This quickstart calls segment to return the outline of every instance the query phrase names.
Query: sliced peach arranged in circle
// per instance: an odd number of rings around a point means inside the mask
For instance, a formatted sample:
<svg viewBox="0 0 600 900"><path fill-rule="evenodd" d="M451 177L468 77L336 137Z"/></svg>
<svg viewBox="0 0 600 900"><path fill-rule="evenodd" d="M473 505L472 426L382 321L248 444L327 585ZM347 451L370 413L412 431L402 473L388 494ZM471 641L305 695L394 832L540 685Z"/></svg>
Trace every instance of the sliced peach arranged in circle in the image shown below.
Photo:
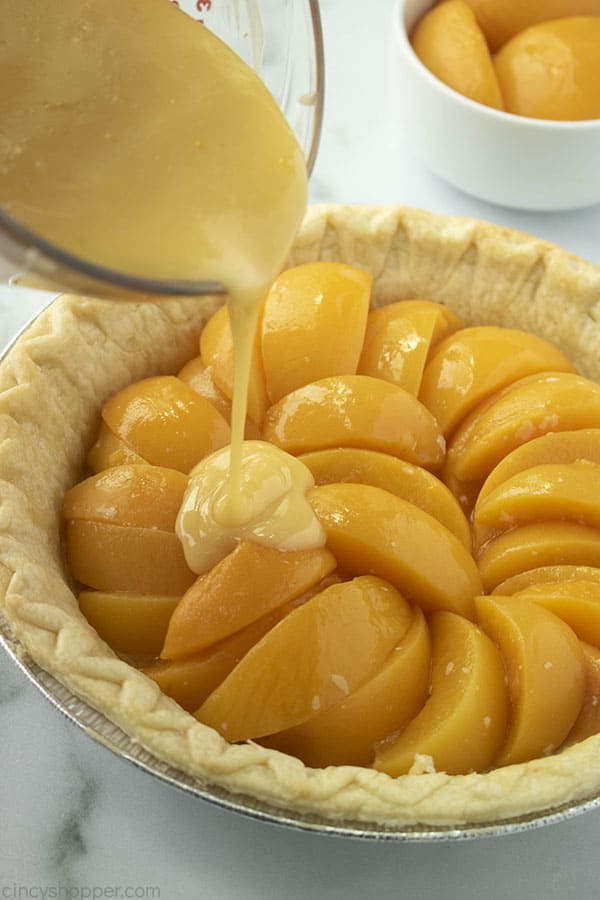
<svg viewBox="0 0 600 900"><path fill-rule="evenodd" d="M488 543L479 556L477 562L486 593L491 592L501 583L527 570L541 567L569 565L594 567L600 557L600 530L572 523L554 522L544 522L521 526L501 535Z"/></svg>
<svg viewBox="0 0 600 900"><path fill-rule="evenodd" d="M566 581L588 581L600 582L600 567L578 565L559 564L538 567L521 572L502 582L494 589L493 593L505 595L512 595L533 585L544 584Z"/></svg>
<svg viewBox="0 0 600 900"><path fill-rule="evenodd" d="M571 431L550 432L523 444L512 451L498 463L488 476L481 488L478 498L480 502L493 490L513 476L530 468L549 463L559 463L568 464L582 460L586 460L600 465L600 428L585 428Z"/></svg>
<svg viewBox="0 0 600 900"><path fill-rule="evenodd" d="M112 467L75 485L64 495L62 513L67 523L66 536L67 555L72 574L81 583L101 591L125 591L156 594L181 594L195 579L185 560L182 547L174 531L176 519L187 484L186 476L175 470L146 465L128 465Z"/></svg>
<svg viewBox="0 0 600 900"><path fill-rule="evenodd" d="M523 331L493 326L476 326L457 331L440 343L428 362L423 377L419 398L435 416L445 437L449 437L464 418L475 409L478 404L503 388L524 377L546 371L574 371L573 365L554 345L543 339Z"/></svg>
<svg viewBox="0 0 600 900"><path fill-rule="evenodd" d="M230 426L213 405L200 396L182 381L174 376L156 376L147 378L130 385L117 393L107 401L102 411L103 420L116 436L145 460L153 465L169 467L187 473L203 457L227 444L230 439Z"/></svg>
<svg viewBox="0 0 600 900"><path fill-rule="evenodd" d="M561 746L561 750L580 742L593 735L600 733L600 648L582 642L581 646L583 652L586 684L584 697L580 713L566 739Z"/></svg>
<svg viewBox="0 0 600 900"><path fill-rule="evenodd" d="M171 618L161 655L162 659L177 659L197 652L219 641L300 595L333 571L337 565L334 556L326 549L284 551L243 540L237 547L208 572L198 578L181 599Z"/></svg>
<svg viewBox="0 0 600 900"><path fill-rule="evenodd" d="M488 541L517 526L538 521L570 521L600 529L600 465L586 461L567 464L546 464L527 469L503 482L476 503L473 516L473 540L475 551L479 551Z"/></svg>
<svg viewBox="0 0 600 900"><path fill-rule="evenodd" d="M75 485L64 494L62 509L63 516L67 521L75 519L109 523L115 525L141 527L174 531L176 519L183 500L188 481L185 475L175 470L146 464L115 466L94 475Z"/></svg>
<svg viewBox="0 0 600 900"><path fill-rule="evenodd" d="M473 597L481 591L481 583L476 564L462 543L440 523L421 509L382 489L364 484L340 483L313 487L308 494L309 501L327 533L327 545L342 568L350 573L373 572L391 582L412 602L422 607L426 613L439 609L447 609L469 618L474 618Z"/></svg>
<svg viewBox="0 0 600 900"><path fill-rule="evenodd" d="M117 653L137 658L150 659L157 656L162 648L170 617L180 599L180 595L146 594L127 592L108 592L83 590L79 595L79 606L82 613L104 641Z"/></svg>
<svg viewBox="0 0 600 900"><path fill-rule="evenodd" d="M289 614L254 646L195 714L200 721L216 729L228 740L234 742L263 737L300 724L319 711L325 711L345 699L381 667L407 627L406 603L394 588L381 579L371 576L362 576L352 581L330 586Z"/></svg>
<svg viewBox="0 0 600 900"><path fill-rule="evenodd" d="M509 453L521 445L543 434L582 428L596 428L600 426L600 384L571 373L558 372L529 376L504 389L479 405L460 425L450 442L442 475L444 481L457 497L473 497L474 490L478 491L494 467Z"/></svg>
<svg viewBox="0 0 600 900"><path fill-rule="evenodd" d="M384 489L419 507L437 520L456 536L467 549L471 550L471 537L470 528L457 500L446 486L428 470L378 451L349 448L335 448L301 455L301 460L311 471L317 485L341 482L347 482L367 484Z"/></svg>
<svg viewBox="0 0 600 900"><path fill-rule="evenodd" d="M471 9L463 0L450 0L432 8L419 22L412 35L411 40L414 50L425 66L438 78L456 91L474 101L499 109L503 108L502 97L486 41Z"/></svg>
<svg viewBox="0 0 600 900"><path fill-rule="evenodd" d="M129 447L118 437L114 434L104 421L101 421L98 437L87 456L87 462L93 472L98 473L108 468L121 465L132 464L143 464L147 465L147 461Z"/></svg>
<svg viewBox="0 0 600 900"><path fill-rule="evenodd" d="M513 595L538 604L556 615L572 628L579 639L600 647L600 583L583 581L533 584Z"/></svg>
<svg viewBox="0 0 600 900"><path fill-rule="evenodd" d="M502 659L492 641L474 624L450 612L438 612L431 617L432 649L431 693L423 709L404 729L397 738L382 742L376 754L375 768L394 777L409 773L419 756L431 757L435 769L453 775L487 770L504 741L509 713L509 702Z"/></svg>
<svg viewBox="0 0 600 900"><path fill-rule="evenodd" d="M512 711L506 740L494 761L496 767L525 762L549 754L563 743L578 716L582 706L585 688L585 673L583 655L580 643L572 630L560 619L548 610L519 597L487 596L476 599L478 616L482 627L500 648L506 663Z"/></svg>
<svg viewBox="0 0 600 900"><path fill-rule="evenodd" d="M266 739L267 746L297 756L308 766L349 765L369 766L373 762L376 744L389 734L396 732L420 711L428 697L430 660L430 644L428 628L422 612L417 608L410 625L379 671L339 704L323 712L318 712L304 723Z"/></svg>
<svg viewBox="0 0 600 900"><path fill-rule="evenodd" d="M157 683L161 690L190 712L197 710L207 698L229 674L248 651L273 627L294 609L301 605L317 593L334 583L338 583L340 579L333 575L317 583L308 591L280 606L226 638L195 654L175 660L158 660L142 669L145 674Z"/></svg>
<svg viewBox="0 0 600 900"><path fill-rule="evenodd" d="M461 327L461 321L443 305L424 300L405 300L372 310L368 315L366 333L357 372L391 382L418 396L425 364L432 350L443 337Z"/></svg>
<svg viewBox="0 0 600 900"><path fill-rule="evenodd" d="M216 384L214 380L212 369L204 365L202 358L198 356L188 362L180 371L177 376L198 394L214 406L227 422L231 423L231 401ZM260 429L250 418L246 422L245 435L246 439L260 439Z"/></svg>
<svg viewBox="0 0 600 900"><path fill-rule="evenodd" d="M262 320L262 355L268 396L272 404L301 386L328 376L352 374L356 372L365 333L366 321L370 303L372 275L363 269L337 262L317 261L285 270L274 282L265 302Z"/></svg>
<svg viewBox="0 0 600 900"><path fill-rule="evenodd" d="M209 319L200 336L200 353L205 366L211 370L216 385L231 401L233 397L234 373L234 356L229 311L227 306L223 306ZM259 330L257 330L253 344L250 367L248 391L248 417L260 427L269 404L261 353Z"/></svg>
<svg viewBox="0 0 600 900"><path fill-rule="evenodd" d="M438 469L444 460L445 443L433 416L414 396L396 385L365 375L350 375L326 378L293 391L269 409L264 422L263 438L292 454L297 454L341 446L383 451L429 469Z"/></svg>
<svg viewBox="0 0 600 900"><path fill-rule="evenodd" d="M74 519L67 522L65 540L68 565L73 577L82 584L100 591L113 592L131 592L145 594L183 594L197 577L187 565L179 539L173 531L150 526L144 527L117 525L106 522L81 519Z"/></svg>

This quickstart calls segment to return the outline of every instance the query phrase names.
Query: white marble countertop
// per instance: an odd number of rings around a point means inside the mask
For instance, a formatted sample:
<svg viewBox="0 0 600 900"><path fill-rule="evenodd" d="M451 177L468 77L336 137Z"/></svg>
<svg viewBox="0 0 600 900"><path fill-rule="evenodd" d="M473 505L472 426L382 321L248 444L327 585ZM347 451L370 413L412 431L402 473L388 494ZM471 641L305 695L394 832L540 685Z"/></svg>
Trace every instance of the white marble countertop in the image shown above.
<svg viewBox="0 0 600 900"><path fill-rule="evenodd" d="M568 895L584 900L599 897L600 863L597 847L600 810L545 828L499 838L440 844L404 844L361 842L304 833L260 823L229 813L170 788L117 758L60 716L4 655L0 653L0 821L0 898L154 897L252 900L265 897L327 900L401 897L439 899L503 898L561 900ZM483 204L441 183L410 155L404 143L402 124L389 113L387 60L392 0L322 0L328 76L325 126L320 154L312 179L311 197L314 202L401 203L450 214L470 215L515 227L549 239L600 265L600 207L572 213L530 214ZM0 287L0 342L3 346L47 298L44 294Z"/></svg>

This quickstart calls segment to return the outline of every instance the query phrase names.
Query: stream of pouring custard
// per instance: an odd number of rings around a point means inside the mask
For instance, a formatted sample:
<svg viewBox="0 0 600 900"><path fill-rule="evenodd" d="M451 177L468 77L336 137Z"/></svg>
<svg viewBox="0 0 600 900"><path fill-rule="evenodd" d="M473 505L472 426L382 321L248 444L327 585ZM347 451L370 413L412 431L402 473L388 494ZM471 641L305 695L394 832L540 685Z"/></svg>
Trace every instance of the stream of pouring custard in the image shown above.
<svg viewBox="0 0 600 900"><path fill-rule="evenodd" d="M84 259L122 272L163 279L215 280L227 286L235 354L235 378L229 475L211 469L213 478L227 478L226 497L219 502L215 530L246 529L248 514L256 507L279 508L269 491L261 498L268 469L278 478L287 463L270 452L259 467L244 474L243 438L252 343L259 308L270 285L283 266L307 205L307 176L303 154L281 111L259 77L213 34L165 0L1 0L0 17L0 205L10 215L56 245ZM321 529L314 527L312 538L300 538L300 546L323 544ZM289 467L281 487L296 480L297 467ZM299 523L306 519L306 509L296 509ZM286 542L275 533L269 542Z"/></svg>

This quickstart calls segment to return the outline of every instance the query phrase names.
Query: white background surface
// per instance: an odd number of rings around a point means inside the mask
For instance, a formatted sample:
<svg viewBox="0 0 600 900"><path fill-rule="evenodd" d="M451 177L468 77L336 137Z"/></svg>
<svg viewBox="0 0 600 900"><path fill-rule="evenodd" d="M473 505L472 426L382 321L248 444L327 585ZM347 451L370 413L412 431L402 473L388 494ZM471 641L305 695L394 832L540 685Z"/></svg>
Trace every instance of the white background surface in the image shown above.
<svg viewBox="0 0 600 900"><path fill-rule="evenodd" d="M597 835L600 824L600 810L544 829L504 837L457 843L425 844L366 843L302 833L260 823L228 813L169 788L108 753L56 713L2 653L0 663L0 898L142 896L146 886L160 890L146 897L237 900L322 898L326 900L403 897L452 900L528 898L591 900L600 896L600 859ZM435 179L410 155L401 123L390 114L389 91L388 69L391 0L321 0L327 59L327 102L323 140L311 187L311 200L359 203L403 203L450 214L470 215L515 227L549 239L600 265L600 207L572 213L529 214L478 203ZM0 341L3 345L47 298L34 292L0 287Z"/></svg>

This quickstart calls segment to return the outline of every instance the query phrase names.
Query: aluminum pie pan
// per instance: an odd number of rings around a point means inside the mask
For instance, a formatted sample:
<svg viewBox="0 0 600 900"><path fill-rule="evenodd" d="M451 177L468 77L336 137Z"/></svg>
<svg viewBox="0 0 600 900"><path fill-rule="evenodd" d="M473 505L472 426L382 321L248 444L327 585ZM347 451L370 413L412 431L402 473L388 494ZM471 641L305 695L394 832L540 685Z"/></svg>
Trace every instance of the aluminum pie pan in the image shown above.
<svg viewBox="0 0 600 900"><path fill-rule="evenodd" d="M387 826L374 822L341 818L337 819L285 809L242 793L235 792L174 767L149 751L101 712L79 697L35 661L16 637L6 616L0 610L0 643L14 664L56 709L91 738L122 759L163 782L212 805L253 820L298 831L364 841L419 843L431 843L465 841L486 837L499 837L533 830L541 827L560 823L600 808L600 794L524 815L484 822L442 825L417 825ZM59 294L47 295L47 300L24 324L0 353L1 363L15 344Z"/></svg>

